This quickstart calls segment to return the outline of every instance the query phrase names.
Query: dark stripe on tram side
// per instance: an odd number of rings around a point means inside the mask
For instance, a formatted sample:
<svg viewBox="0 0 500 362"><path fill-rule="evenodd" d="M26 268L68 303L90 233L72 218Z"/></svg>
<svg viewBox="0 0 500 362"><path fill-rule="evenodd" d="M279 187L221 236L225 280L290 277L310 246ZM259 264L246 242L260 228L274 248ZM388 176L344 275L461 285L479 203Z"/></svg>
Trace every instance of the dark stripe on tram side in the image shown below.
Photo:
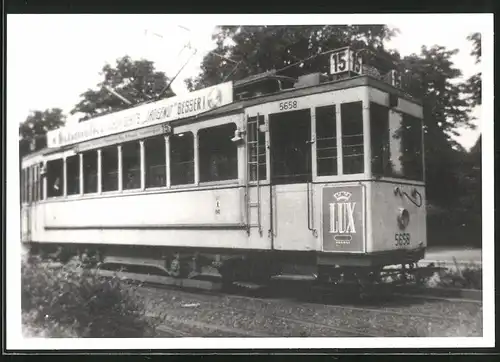
<svg viewBox="0 0 500 362"><path fill-rule="evenodd" d="M172 224L171 225L165 224L141 225L105 225L99 226L95 225L83 226L45 226L44 230L245 230L249 227L244 224L238 224Z"/></svg>

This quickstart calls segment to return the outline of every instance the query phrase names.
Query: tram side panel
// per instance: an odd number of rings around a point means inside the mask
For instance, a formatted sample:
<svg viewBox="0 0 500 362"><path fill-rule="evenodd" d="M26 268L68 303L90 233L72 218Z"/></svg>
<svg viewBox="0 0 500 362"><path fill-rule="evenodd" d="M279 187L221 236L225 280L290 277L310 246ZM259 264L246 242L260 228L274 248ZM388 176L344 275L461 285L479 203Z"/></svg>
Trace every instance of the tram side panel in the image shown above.
<svg viewBox="0 0 500 362"><path fill-rule="evenodd" d="M404 251L414 251L427 247L426 226L425 187L420 185L412 185L383 182L371 182L369 185L370 191L372 231L367 244L367 252Z"/></svg>
<svg viewBox="0 0 500 362"><path fill-rule="evenodd" d="M268 249L268 238L255 237L249 238L245 226L244 187L202 190L184 190L177 192L154 193L145 195L128 195L70 200L50 201L43 204L43 219L44 231L41 236L41 242L143 245L214 248Z"/></svg>

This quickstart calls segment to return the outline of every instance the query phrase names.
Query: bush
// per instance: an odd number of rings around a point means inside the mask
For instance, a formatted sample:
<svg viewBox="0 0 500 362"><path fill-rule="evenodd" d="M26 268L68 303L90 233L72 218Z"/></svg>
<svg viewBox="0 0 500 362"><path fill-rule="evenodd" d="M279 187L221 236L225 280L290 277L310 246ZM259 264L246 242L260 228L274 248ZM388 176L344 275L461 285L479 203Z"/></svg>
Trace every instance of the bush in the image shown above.
<svg viewBox="0 0 500 362"><path fill-rule="evenodd" d="M482 218L480 213L478 214L471 211L457 208L451 209L440 208L433 205L427 205L427 245L431 247L440 246L464 246L482 248Z"/></svg>
<svg viewBox="0 0 500 362"><path fill-rule="evenodd" d="M87 269L82 269L80 261L76 258L57 268L51 267L36 257L26 257L23 262L22 269L22 305L24 332L30 336L53 337L81 337L104 338L145 337L153 336L155 328L161 318L153 319L146 317L144 300L140 300L133 294L136 287L116 277L110 278L104 278Z"/></svg>
<svg viewBox="0 0 500 362"><path fill-rule="evenodd" d="M426 280L426 285L432 287L445 287L469 289L474 289L478 290L482 289L482 268L479 266L472 263L460 269L452 268L444 268L437 272L436 272Z"/></svg>

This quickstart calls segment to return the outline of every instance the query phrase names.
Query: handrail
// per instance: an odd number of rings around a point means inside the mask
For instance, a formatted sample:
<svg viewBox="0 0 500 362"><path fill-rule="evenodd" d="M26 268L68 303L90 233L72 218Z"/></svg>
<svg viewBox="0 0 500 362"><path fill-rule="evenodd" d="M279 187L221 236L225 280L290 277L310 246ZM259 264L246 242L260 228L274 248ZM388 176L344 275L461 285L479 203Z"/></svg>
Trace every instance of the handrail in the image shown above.
<svg viewBox="0 0 500 362"><path fill-rule="evenodd" d="M318 233L317 229L315 228L314 227L314 209L311 213L311 208L313 208L313 204L312 199L310 195L311 191L310 182L308 178L306 181L307 204L307 214L308 230L312 231L314 237L317 237ZM310 156L306 158L308 164L311 160L312 154L311 146L314 141L313 140L305 142L309 145L308 153L309 155ZM309 169L309 167L306 168ZM312 219L311 217L312 214Z"/></svg>

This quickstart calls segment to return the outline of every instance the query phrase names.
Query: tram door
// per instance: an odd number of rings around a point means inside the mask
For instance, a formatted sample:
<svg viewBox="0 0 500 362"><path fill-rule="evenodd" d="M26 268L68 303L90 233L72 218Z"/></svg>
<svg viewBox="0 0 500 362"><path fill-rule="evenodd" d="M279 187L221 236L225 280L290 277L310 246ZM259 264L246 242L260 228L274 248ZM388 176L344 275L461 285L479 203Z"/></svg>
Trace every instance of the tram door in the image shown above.
<svg viewBox="0 0 500 362"><path fill-rule="evenodd" d="M312 176L311 168L311 114L309 109L305 109L269 115L270 149L271 164L270 171L273 200L273 240L274 248L280 250L298 250L312 248L314 245L304 245L311 240L308 228L308 216L307 212L309 201L307 193Z"/></svg>

